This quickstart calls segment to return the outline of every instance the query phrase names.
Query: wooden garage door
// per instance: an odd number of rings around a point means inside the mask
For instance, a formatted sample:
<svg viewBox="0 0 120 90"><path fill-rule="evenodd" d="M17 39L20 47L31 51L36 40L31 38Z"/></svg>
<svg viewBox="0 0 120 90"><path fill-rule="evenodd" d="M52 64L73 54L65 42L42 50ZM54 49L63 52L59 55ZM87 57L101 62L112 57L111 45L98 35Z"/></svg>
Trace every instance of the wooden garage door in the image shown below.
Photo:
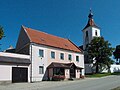
<svg viewBox="0 0 120 90"><path fill-rule="evenodd" d="M14 67L12 67L12 81L13 83L18 82L28 82L28 68Z"/></svg>

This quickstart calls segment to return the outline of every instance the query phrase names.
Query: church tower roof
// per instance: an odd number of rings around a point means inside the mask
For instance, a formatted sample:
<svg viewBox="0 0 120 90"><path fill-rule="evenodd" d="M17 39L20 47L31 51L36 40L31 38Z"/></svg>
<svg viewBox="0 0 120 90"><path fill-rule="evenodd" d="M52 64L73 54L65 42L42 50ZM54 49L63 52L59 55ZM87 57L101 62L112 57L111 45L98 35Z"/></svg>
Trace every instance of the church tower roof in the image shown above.
<svg viewBox="0 0 120 90"><path fill-rule="evenodd" d="M87 24L83 30L89 27L89 26L93 26L94 27L99 28L95 23L93 18L93 14L90 8L90 12L88 16L89 20L88 18L88 23Z"/></svg>

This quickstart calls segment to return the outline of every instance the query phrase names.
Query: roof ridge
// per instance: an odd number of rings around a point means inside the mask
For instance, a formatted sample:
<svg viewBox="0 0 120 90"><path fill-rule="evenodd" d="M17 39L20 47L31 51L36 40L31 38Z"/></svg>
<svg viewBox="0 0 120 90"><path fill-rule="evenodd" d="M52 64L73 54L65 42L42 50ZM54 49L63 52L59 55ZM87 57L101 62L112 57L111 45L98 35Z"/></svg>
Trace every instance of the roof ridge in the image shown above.
<svg viewBox="0 0 120 90"><path fill-rule="evenodd" d="M27 33L31 40L31 42L38 43L36 44L44 45L52 47L54 47L62 49L71 51L76 52L82 53L82 49L81 51L74 43L69 40L70 39L60 37L50 34L49 34L45 32L30 28L26 27L22 27L24 28L24 31L25 29Z"/></svg>

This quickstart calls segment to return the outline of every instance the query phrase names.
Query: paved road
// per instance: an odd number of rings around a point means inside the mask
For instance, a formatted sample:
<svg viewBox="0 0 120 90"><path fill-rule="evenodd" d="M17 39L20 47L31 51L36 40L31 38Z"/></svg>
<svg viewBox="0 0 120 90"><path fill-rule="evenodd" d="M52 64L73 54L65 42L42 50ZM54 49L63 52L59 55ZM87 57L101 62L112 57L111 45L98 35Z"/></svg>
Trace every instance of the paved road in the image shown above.
<svg viewBox="0 0 120 90"><path fill-rule="evenodd" d="M113 88L120 86L120 76L106 76L108 77L98 78L88 78L83 80L69 81L52 82L47 82L31 83L19 83L4 85L0 85L0 90L111 90Z"/></svg>

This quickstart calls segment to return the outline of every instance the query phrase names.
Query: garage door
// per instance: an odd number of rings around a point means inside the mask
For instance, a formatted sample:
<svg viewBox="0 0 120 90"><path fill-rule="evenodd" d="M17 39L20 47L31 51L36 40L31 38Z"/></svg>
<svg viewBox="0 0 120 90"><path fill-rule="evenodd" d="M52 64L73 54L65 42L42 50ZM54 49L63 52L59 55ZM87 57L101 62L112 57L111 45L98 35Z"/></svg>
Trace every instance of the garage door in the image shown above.
<svg viewBox="0 0 120 90"><path fill-rule="evenodd" d="M14 67L12 67L12 81L13 83L20 82L28 82L28 68Z"/></svg>

